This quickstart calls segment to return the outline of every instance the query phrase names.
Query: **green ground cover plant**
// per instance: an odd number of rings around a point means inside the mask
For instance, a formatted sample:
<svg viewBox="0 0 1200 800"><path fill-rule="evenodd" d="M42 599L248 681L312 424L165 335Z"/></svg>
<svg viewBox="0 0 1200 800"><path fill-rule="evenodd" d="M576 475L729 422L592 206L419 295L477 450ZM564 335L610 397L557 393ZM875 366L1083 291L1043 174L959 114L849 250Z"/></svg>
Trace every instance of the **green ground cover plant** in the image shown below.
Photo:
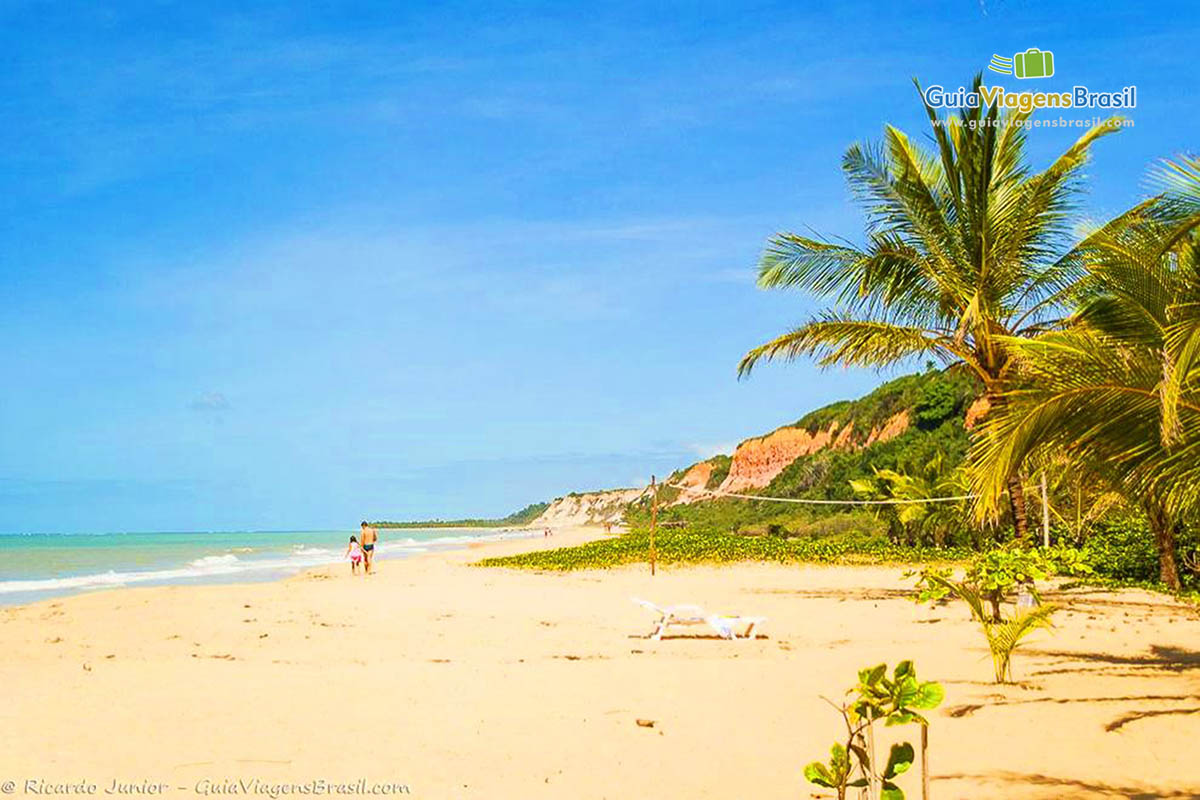
<svg viewBox="0 0 1200 800"><path fill-rule="evenodd" d="M780 536L747 536L721 532L667 529L658 531L656 537L657 559L659 564L694 564L757 561L781 563L844 563L867 564L892 563L904 564L953 561L968 558L971 552L960 548L912 548L893 544L884 540L875 540L867 544L844 538L788 538ZM649 550L649 531L643 527L615 537L594 541L577 546L483 559L478 564L482 566L546 570L600 569L647 562Z"/></svg>
<svg viewBox="0 0 1200 800"><path fill-rule="evenodd" d="M907 742L893 744L881 768L876 758L875 725L880 722L887 727L916 723L920 725L923 770L927 764L928 721L920 712L936 708L944 700L944 689L937 682L920 682L912 661L901 661L889 677L886 663L859 670L857 683L839 704L825 698L842 716L847 738L832 745L829 762L813 761L804 768L804 776L810 783L834 790L839 800L845 800L850 789L857 789L873 800L903 800L905 794L895 779L909 770L915 761L914 747ZM927 783L927 775L923 775L923 796Z"/></svg>

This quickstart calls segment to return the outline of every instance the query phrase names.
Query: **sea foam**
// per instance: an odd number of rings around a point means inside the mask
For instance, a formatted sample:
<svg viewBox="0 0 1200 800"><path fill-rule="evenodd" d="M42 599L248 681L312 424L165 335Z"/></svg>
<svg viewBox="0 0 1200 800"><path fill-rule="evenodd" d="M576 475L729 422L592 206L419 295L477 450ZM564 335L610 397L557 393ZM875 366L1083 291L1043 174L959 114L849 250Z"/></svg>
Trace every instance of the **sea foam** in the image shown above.
<svg viewBox="0 0 1200 800"><path fill-rule="evenodd" d="M164 584L211 579L236 580L239 575L261 573L293 574L303 569L341 562L345 550L334 548L315 547L307 544L293 544L291 549L258 555L257 549L250 547L231 548L241 555L231 552L203 555L190 560L184 566L171 568L131 570L108 570L87 574L11 580L0 580L0 596L28 593L49 594L141 584ZM389 540L385 532L378 546L381 555L405 556L446 549L470 542L495 541L541 535L539 531L512 530L500 531L454 533L427 539L406 538Z"/></svg>

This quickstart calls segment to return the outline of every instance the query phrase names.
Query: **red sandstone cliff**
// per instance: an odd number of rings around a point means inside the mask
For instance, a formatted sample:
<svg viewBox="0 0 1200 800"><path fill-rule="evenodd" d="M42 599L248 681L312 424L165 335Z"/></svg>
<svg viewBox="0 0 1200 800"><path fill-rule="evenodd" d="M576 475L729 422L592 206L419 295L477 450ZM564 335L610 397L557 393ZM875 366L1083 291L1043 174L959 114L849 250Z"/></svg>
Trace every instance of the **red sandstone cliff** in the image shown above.
<svg viewBox="0 0 1200 800"><path fill-rule="evenodd" d="M682 477L675 482L676 486L683 489L672 505L687 504L710 497L705 491L699 491L705 489L713 471L713 464L709 461L703 461L692 465Z"/></svg>
<svg viewBox="0 0 1200 800"><path fill-rule="evenodd" d="M783 427L763 437L743 441L733 454L730 472L720 487L720 491L737 492L765 487L798 457L812 454L826 448L852 450L894 438L908 429L910 422L909 412L905 410L894 415L881 427L874 428L864 436L856 436L852 424L842 428L836 420L823 430L810 431L795 427Z"/></svg>

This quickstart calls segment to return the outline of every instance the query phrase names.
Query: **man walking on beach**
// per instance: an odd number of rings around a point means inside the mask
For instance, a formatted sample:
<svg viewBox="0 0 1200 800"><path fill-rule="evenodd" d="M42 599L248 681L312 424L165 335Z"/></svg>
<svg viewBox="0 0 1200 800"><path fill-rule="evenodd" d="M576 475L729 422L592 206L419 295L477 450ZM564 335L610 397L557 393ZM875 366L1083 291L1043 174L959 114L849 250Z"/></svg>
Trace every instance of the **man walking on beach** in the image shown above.
<svg viewBox="0 0 1200 800"><path fill-rule="evenodd" d="M372 573L374 551L378 538L376 530L365 521L361 522L361 542L364 558L364 573L368 575Z"/></svg>

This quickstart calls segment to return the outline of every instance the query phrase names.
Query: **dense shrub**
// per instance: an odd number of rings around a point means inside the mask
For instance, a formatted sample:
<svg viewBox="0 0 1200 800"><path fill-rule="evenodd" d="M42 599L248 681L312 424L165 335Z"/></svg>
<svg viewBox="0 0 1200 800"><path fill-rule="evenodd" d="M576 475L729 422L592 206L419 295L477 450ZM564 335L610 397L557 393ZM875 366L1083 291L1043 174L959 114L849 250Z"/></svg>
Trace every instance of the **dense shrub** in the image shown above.
<svg viewBox="0 0 1200 800"><path fill-rule="evenodd" d="M1153 535L1146 520L1138 516L1130 515L1101 521L1096 526L1082 548L1086 562L1091 566L1097 576L1121 582L1157 583L1160 575L1159 558ZM1195 525L1189 525L1177 533L1177 559L1180 565L1180 577L1185 588L1200 589L1200 576L1189 566L1195 564L1197 550L1200 546L1200 532Z"/></svg>
<svg viewBox="0 0 1200 800"><path fill-rule="evenodd" d="M854 511L839 513L808 513L800 511L789 514L780 515L767 522L737 526L736 533L743 535L770 535L785 538L823 539L867 545L887 541L884 532L885 525L870 512Z"/></svg>
<svg viewBox="0 0 1200 800"><path fill-rule="evenodd" d="M1144 520L1132 516L1123 519L1099 522L1082 548L1086 561L1098 576L1120 580L1143 581L1157 580L1159 574L1159 560L1152 533Z"/></svg>
<svg viewBox="0 0 1200 800"><path fill-rule="evenodd" d="M914 408L914 421L917 427L923 430L931 430L937 428L947 419L961 410L966 399L961 392L956 390L955 386L945 381L928 382L920 391L917 403Z"/></svg>

